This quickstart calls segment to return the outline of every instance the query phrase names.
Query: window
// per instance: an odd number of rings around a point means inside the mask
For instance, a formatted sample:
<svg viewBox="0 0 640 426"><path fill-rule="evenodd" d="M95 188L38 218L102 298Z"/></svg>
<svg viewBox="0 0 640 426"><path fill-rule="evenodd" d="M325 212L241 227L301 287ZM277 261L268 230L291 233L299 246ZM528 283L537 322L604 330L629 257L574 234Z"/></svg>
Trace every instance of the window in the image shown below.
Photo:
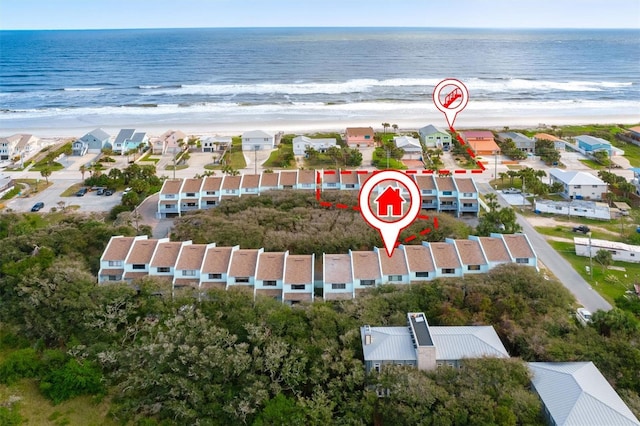
<svg viewBox="0 0 640 426"><path fill-rule="evenodd" d="M388 276L388 280L389 282L396 281L402 281L402 275L390 275Z"/></svg>
<svg viewBox="0 0 640 426"><path fill-rule="evenodd" d="M214 200L208 200L207 202L206 200L206 205L216 205L216 201Z"/></svg>
<svg viewBox="0 0 640 426"><path fill-rule="evenodd" d="M455 273L455 269L451 268L442 268L441 272L443 273L441 274L453 274Z"/></svg>
<svg viewBox="0 0 640 426"><path fill-rule="evenodd" d="M157 267L157 272L160 273L170 273L170 267Z"/></svg>
<svg viewBox="0 0 640 426"><path fill-rule="evenodd" d="M122 267L123 262L121 261L109 261L108 264L109 267Z"/></svg>
<svg viewBox="0 0 640 426"><path fill-rule="evenodd" d="M630 257L635 257L635 254L634 253L630 253Z"/></svg>
<svg viewBox="0 0 640 426"><path fill-rule="evenodd" d="M326 186L329 187L337 187L337 184L335 183L327 183Z"/></svg>
<svg viewBox="0 0 640 426"><path fill-rule="evenodd" d="M452 195L452 191L443 191L443 195L446 196L450 196Z"/></svg>
<svg viewBox="0 0 640 426"><path fill-rule="evenodd" d="M422 192L423 195L432 194L432 190L430 189L423 189Z"/></svg>
<svg viewBox="0 0 640 426"><path fill-rule="evenodd" d="M276 286L277 284L278 283L274 280L265 280L264 282L263 280L263 285L266 286Z"/></svg>
<svg viewBox="0 0 640 426"><path fill-rule="evenodd" d="M227 194L231 194L235 193L235 190L231 189L226 189L225 192Z"/></svg>
<svg viewBox="0 0 640 426"><path fill-rule="evenodd" d="M470 271L480 271L480 265L468 265L467 269Z"/></svg>
<svg viewBox="0 0 640 426"><path fill-rule="evenodd" d="M165 199L175 199L175 194L166 194L165 197Z"/></svg>
<svg viewBox="0 0 640 426"><path fill-rule="evenodd" d="M516 263L519 264L527 264L529 263L529 259L527 258L516 258Z"/></svg>
<svg viewBox="0 0 640 426"><path fill-rule="evenodd" d="M352 189L355 188L355 184L347 184L344 186L348 189Z"/></svg>
<svg viewBox="0 0 640 426"><path fill-rule="evenodd" d="M186 206L189 207L196 207L197 205L198 204L194 202L193 202L186 203Z"/></svg>
<svg viewBox="0 0 640 426"><path fill-rule="evenodd" d="M419 278L424 278L429 277L429 272L427 271L419 271L421 272L416 272L416 277Z"/></svg>
<svg viewBox="0 0 640 426"><path fill-rule="evenodd" d="M469 208L474 207L474 204L472 203L463 203L463 207L465 208Z"/></svg>
<svg viewBox="0 0 640 426"><path fill-rule="evenodd" d="M598 188L598 185L592 185L593 188Z"/></svg>
<svg viewBox="0 0 640 426"><path fill-rule="evenodd" d="M117 280L117 276L113 275L109 275L108 278L109 281L115 281Z"/></svg>
<svg viewBox="0 0 640 426"><path fill-rule="evenodd" d="M165 209L173 209L177 206L174 204L165 204Z"/></svg>
<svg viewBox="0 0 640 426"><path fill-rule="evenodd" d="M574 185L574 189L581 189L581 185Z"/></svg>
<svg viewBox="0 0 640 426"><path fill-rule="evenodd" d="M187 195L185 196L190 197L195 197L195 193L191 192L185 194Z"/></svg>
<svg viewBox="0 0 640 426"><path fill-rule="evenodd" d="M379 363L374 363L373 366L373 370L379 373L381 370L381 364Z"/></svg>
<svg viewBox="0 0 640 426"><path fill-rule="evenodd" d="M360 280L360 285L363 286L373 286L375 283L375 281L373 280Z"/></svg>
<svg viewBox="0 0 640 426"><path fill-rule="evenodd" d="M291 289L294 290L304 290L306 289L306 285L304 284L293 284L295 285L291 285Z"/></svg>
<svg viewBox="0 0 640 426"><path fill-rule="evenodd" d="M473 197L473 193L465 193L464 192L463 197Z"/></svg>
<svg viewBox="0 0 640 426"><path fill-rule="evenodd" d="M332 283L331 286L332 290L346 289L346 283Z"/></svg>
<svg viewBox="0 0 640 426"><path fill-rule="evenodd" d="M132 267L133 270L142 270L146 269L146 265L144 264L133 264Z"/></svg>
<svg viewBox="0 0 640 426"><path fill-rule="evenodd" d="M235 279L235 283L249 283L249 278L247 277L236 277Z"/></svg>
<svg viewBox="0 0 640 426"><path fill-rule="evenodd" d="M196 276L196 270L182 270L182 276Z"/></svg>
<svg viewBox="0 0 640 426"><path fill-rule="evenodd" d="M370 135L366 135L365 134L364 139L367 140L371 139L371 136Z"/></svg>
<svg viewBox="0 0 640 426"><path fill-rule="evenodd" d="M247 188L244 190L248 193L257 192L257 188Z"/></svg>
<svg viewBox="0 0 640 426"><path fill-rule="evenodd" d="M453 201L443 201L442 203L441 201L441 206L453 206Z"/></svg>
<svg viewBox="0 0 640 426"><path fill-rule="evenodd" d="M208 191L207 190L206 195L214 196L217 195L216 192L217 191Z"/></svg>
<svg viewBox="0 0 640 426"><path fill-rule="evenodd" d="M218 273L209 273L208 276L209 279L220 279L222 278L222 274Z"/></svg>

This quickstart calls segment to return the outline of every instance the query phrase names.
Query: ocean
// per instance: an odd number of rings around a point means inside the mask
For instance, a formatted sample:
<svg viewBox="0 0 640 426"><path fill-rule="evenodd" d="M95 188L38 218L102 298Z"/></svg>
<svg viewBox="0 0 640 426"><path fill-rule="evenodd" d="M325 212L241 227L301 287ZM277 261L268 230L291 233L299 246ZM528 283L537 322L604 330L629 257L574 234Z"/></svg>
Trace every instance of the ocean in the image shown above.
<svg viewBox="0 0 640 426"><path fill-rule="evenodd" d="M570 124L574 122L640 122L640 30L510 30L383 28L258 28L250 29L180 29L52 31L0 31L0 132L83 131L99 127L106 129L124 127L220 131L343 128L352 124L378 127L384 121L409 129L429 124L447 126L443 116L432 103L433 86L444 78L457 78L466 84L470 92L468 107L457 116L456 127L495 126L522 124Z"/></svg>

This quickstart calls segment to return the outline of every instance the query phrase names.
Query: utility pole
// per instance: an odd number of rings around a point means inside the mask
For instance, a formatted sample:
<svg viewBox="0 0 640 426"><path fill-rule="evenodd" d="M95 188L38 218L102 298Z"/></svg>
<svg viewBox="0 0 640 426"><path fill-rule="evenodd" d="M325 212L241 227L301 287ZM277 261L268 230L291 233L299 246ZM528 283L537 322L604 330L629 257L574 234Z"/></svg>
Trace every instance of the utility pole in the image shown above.
<svg viewBox="0 0 640 426"><path fill-rule="evenodd" d="M389 150L387 147L386 152L386 169L389 169Z"/></svg>
<svg viewBox="0 0 640 426"><path fill-rule="evenodd" d="M257 174L257 155L258 145L254 145L254 174L258 175Z"/></svg>
<svg viewBox="0 0 640 426"><path fill-rule="evenodd" d="M497 173L497 155L499 151L497 150L495 150L494 153L494 179L496 179L498 178Z"/></svg>
<svg viewBox="0 0 640 426"><path fill-rule="evenodd" d="M590 279L593 280L593 273L592 254L592 243L591 239L592 237L592 233L590 232L588 233L589 241L589 250L590 270Z"/></svg>

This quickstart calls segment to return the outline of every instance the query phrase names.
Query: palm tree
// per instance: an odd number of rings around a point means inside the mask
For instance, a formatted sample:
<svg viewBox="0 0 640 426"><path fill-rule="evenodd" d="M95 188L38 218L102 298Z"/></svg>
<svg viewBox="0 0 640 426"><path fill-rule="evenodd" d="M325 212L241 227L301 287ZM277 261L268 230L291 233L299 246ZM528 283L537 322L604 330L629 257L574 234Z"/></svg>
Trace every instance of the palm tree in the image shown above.
<svg viewBox="0 0 640 426"><path fill-rule="evenodd" d="M383 122L382 125L384 133L385 135L386 133L386 129L391 126L390 125L389 123Z"/></svg>
<svg viewBox="0 0 640 426"><path fill-rule="evenodd" d="M46 166L47 167L43 167L40 171L41 176L45 178L47 185L48 183L48 177L51 176L52 172L52 170L50 167Z"/></svg>
<svg viewBox="0 0 640 426"><path fill-rule="evenodd" d="M513 182L514 178L518 176L519 173L517 171L513 170L509 170L506 172L510 180L510 185L513 186Z"/></svg>
<svg viewBox="0 0 640 426"><path fill-rule="evenodd" d="M398 125L397 124L393 124L392 127L394 129L394 133L397 132L398 128Z"/></svg>
<svg viewBox="0 0 640 426"><path fill-rule="evenodd" d="M501 172L500 171L499 176L501 180L501 183L504 184L504 179L508 177L509 176L507 172Z"/></svg>
<svg viewBox="0 0 640 426"><path fill-rule="evenodd" d="M86 166L84 164L79 167L79 171L81 172L82 180L84 180L84 176L87 170Z"/></svg>

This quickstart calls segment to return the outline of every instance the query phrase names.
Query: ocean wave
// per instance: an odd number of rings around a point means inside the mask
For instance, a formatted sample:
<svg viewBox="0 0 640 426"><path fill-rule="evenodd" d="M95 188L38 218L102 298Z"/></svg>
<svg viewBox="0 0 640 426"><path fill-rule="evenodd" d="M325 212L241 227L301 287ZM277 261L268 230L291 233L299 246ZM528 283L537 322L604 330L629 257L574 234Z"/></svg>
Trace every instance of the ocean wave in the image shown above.
<svg viewBox="0 0 640 426"><path fill-rule="evenodd" d="M593 92L602 91L606 89L630 87L634 84L630 82L596 81L584 81L580 80L574 81L558 81L540 80L518 79L495 80L472 78L465 82L470 91L475 90L494 92L527 91L560 91L583 92Z"/></svg>
<svg viewBox="0 0 640 426"><path fill-rule="evenodd" d="M79 91L100 91L104 89L101 87L70 87L68 88L64 88L60 90L65 91L72 92Z"/></svg>

